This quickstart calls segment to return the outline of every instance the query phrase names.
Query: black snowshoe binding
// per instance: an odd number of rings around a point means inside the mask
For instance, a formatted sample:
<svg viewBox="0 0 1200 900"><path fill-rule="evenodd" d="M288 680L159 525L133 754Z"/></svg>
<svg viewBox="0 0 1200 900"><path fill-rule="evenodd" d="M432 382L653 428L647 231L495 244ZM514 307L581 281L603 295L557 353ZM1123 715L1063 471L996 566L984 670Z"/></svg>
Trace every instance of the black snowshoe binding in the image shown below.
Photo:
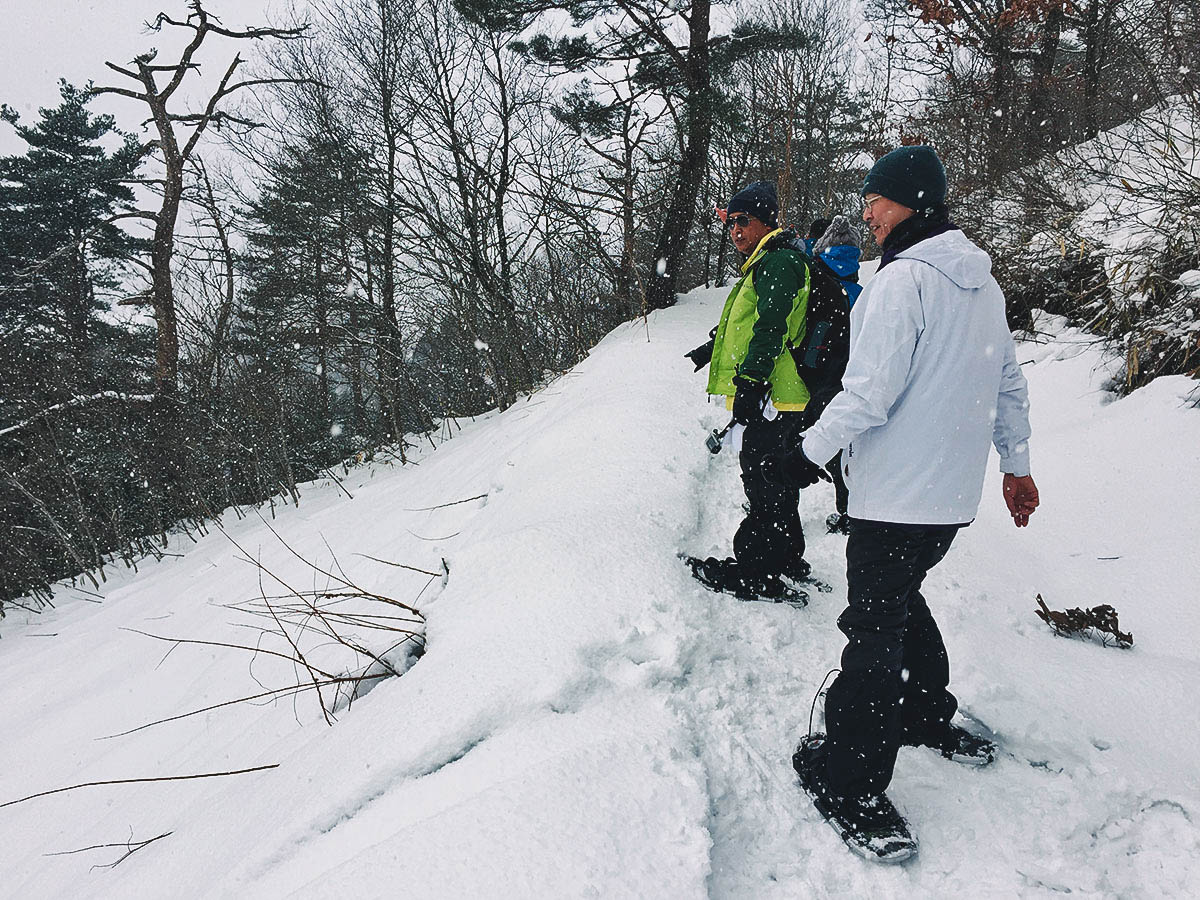
<svg viewBox="0 0 1200 900"><path fill-rule="evenodd" d="M955 724L951 724L944 735L933 741L912 742L910 746L927 746L938 751L945 758L962 764L982 767L994 762L996 754L996 744L990 740L974 734Z"/></svg>
<svg viewBox="0 0 1200 900"><path fill-rule="evenodd" d="M801 586L797 589L812 588L821 593L827 593L832 592L833 588L830 584L811 575L811 565L805 559L801 558L792 562L783 574L784 581Z"/></svg>
<svg viewBox="0 0 1200 900"><path fill-rule="evenodd" d="M691 569L694 577L710 590L731 595L741 600L783 603L798 607L807 606L808 593L786 584L782 576L750 575L741 569L735 559L700 558L688 556L681 556Z"/></svg>
<svg viewBox="0 0 1200 900"><path fill-rule="evenodd" d="M832 513L826 519L827 534L837 534L848 535L850 530L849 519L848 515L844 513Z"/></svg>
<svg viewBox="0 0 1200 900"><path fill-rule="evenodd" d="M905 862L917 854L919 846L906 821L883 793L864 797L842 797L833 793L824 778L824 734L814 734L803 740L793 756L793 764L803 788L816 808L852 851L867 860L891 864Z"/></svg>

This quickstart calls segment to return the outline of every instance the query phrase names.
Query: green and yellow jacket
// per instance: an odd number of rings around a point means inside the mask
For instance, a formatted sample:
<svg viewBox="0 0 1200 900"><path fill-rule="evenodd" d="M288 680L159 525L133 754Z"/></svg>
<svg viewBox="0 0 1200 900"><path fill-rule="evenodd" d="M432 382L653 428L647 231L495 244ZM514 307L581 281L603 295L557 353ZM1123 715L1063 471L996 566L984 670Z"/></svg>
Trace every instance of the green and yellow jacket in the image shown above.
<svg viewBox="0 0 1200 900"><path fill-rule="evenodd" d="M806 257L793 232L777 229L764 237L742 267L743 275L727 298L716 332L707 390L709 394L726 396L730 407L736 390L733 379L737 374L756 381L770 381L772 402L779 411L804 410L811 396L798 372L789 347L803 339L811 279Z"/></svg>

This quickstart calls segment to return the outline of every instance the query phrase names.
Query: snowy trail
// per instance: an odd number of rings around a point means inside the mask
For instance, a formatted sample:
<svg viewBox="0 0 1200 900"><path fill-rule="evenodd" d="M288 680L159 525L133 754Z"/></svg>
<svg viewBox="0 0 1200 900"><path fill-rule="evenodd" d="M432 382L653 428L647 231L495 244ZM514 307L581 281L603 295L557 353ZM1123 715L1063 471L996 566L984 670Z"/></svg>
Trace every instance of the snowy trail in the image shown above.
<svg viewBox="0 0 1200 900"><path fill-rule="evenodd" d="M869 896L1184 896L1200 878L1199 682L1200 566L1191 543L1200 529L1200 414L1180 402L1193 383L1167 378L1125 400L1109 403L1096 350L1052 322L1055 339L1019 348L1032 389L1034 470L1044 501L1028 530L1012 528L991 472L980 515L929 578L927 594L950 648L955 690L966 708L998 733L1010 754L982 772L956 766L927 751L902 749L892 793L923 842L919 860L899 869L871 866L850 855L802 797L789 758L807 723L811 698L842 649L835 621L845 601L844 537L824 533L832 489L805 490L802 510L814 572L835 587L802 610L730 600L700 589L675 554L727 554L742 502L735 455L704 451L705 432L726 419L682 356L715 322L724 291L694 291L675 308L617 329L575 370L529 400L475 422L406 469L366 466L348 480L353 502L331 485L309 485L299 509L282 509L272 525L303 556L328 562L329 548L364 587L419 604L428 617L429 652L405 676L384 682L326 728L311 700L230 708L108 740L97 739L154 719L250 692L290 672L214 648L168 648L122 628L197 638L246 640L246 622L224 606L256 594L255 574L219 532L176 549L184 555L110 580L98 605L64 588L56 610L26 622L6 620L0 645L0 696L8 725L0 734L0 801L81 781L279 763L279 768L246 778L85 790L9 807L0 818L0 886L11 896L368 896L742 897ZM1112 603L1137 642L1129 653L1054 637L1032 613L1037 592L1054 608ZM257 519L227 520L230 536L287 578L312 580ZM42 854L173 832L112 869L91 869L111 854ZM372 562L358 553L434 570L447 559L448 583Z"/></svg>
<svg viewBox="0 0 1200 900"><path fill-rule="evenodd" d="M1068 332L1049 348L1023 344L1035 409L1035 473L1042 487L1049 535L1014 529L1004 513L997 474L991 472L980 516L928 581L928 596L947 636L960 701L998 732L1007 755L983 772L956 766L923 749L902 749L892 793L922 838L922 861L892 873L845 862L838 840L807 805L790 775L790 751L807 729L810 703L842 645L834 620L845 604L844 538L825 534L823 519L833 508L832 490L824 485L804 492L802 511L813 571L835 585L834 594L813 594L805 611L703 597L695 626L703 638L704 672L693 673L677 704L697 730L713 797L711 896L980 895L1070 891L1092 895L1187 895L1200 871L1197 813L1200 761L1192 738L1200 724L1200 703L1196 699L1197 563L1187 543L1200 527L1194 470L1200 446L1200 414L1180 407L1193 385L1178 378L1106 409L1096 400L1097 358L1082 337ZM1052 637L1031 613L1038 590L1059 607L1111 603L1143 632L1136 652L1125 653ZM696 552L726 553L741 510L726 505L702 527ZM738 496L736 459L714 466L713 496ZM1090 516L1099 484L1122 515L1118 521ZM1142 457L1148 441L1167 452L1151 454L1166 470L1151 474ZM1113 485L1109 467L1139 473ZM1130 560L1114 579L1109 554Z"/></svg>

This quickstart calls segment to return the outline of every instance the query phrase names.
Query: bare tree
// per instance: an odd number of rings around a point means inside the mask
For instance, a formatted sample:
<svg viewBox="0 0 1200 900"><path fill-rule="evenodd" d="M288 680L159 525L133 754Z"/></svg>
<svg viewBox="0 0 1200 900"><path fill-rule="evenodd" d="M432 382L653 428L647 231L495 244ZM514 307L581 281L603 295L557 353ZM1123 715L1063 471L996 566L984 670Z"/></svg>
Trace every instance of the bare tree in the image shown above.
<svg viewBox="0 0 1200 900"><path fill-rule="evenodd" d="M161 12L149 26L155 33L168 26L190 30L193 35L175 63L156 63L157 50L151 50L134 58L129 67L107 62L109 69L138 83L139 89L108 86L93 89L96 94L112 93L145 103L158 136L154 142L166 172L158 185L162 197L158 211L141 214L155 225L149 263L141 263L151 278L150 295L158 331L155 376L157 394L172 398L178 393L179 342L172 270L175 247L175 229L184 192L184 172L207 128L227 123L251 127L255 124L221 108L222 101L246 87L275 83L284 79L268 78L232 80L243 61L239 53L233 59L201 112L175 112L171 102L187 75L200 67L193 58L210 34L237 40L260 40L266 38L289 40L301 37L307 28L251 28L239 31L226 29L203 8L202 0L190 0L188 16L181 22ZM160 87L160 76L167 80Z"/></svg>

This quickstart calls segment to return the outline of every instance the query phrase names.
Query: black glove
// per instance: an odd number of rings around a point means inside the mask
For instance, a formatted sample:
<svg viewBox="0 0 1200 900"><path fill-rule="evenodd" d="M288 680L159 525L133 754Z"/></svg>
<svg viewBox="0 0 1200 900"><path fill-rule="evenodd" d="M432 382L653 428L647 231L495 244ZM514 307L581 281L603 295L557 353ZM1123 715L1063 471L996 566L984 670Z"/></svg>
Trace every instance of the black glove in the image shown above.
<svg viewBox="0 0 1200 900"><path fill-rule="evenodd" d="M698 371L710 363L712 357L715 344L715 338L689 352L683 355L692 361L695 367L695 371Z"/></svg>
<svg viewBox="0 0 1200 900"><path fill-rule="evenodd" d="M777 455L768 455L760 462L760 472L765 479L788 487L803 489L815 484L818 480L832 481L831 477L824 468L809 460L804 454L801 440L793 450Z"/></svg>
<svg viewBox="0 0 1200 900"><path fill-rule="evenodd" d="M742 425L747 426L754 422L761 421L763 411L770 389L770 383L755 381L740 375L733 378L733 383L736 389L732 410L732 417L734 421Z"/></svg>

